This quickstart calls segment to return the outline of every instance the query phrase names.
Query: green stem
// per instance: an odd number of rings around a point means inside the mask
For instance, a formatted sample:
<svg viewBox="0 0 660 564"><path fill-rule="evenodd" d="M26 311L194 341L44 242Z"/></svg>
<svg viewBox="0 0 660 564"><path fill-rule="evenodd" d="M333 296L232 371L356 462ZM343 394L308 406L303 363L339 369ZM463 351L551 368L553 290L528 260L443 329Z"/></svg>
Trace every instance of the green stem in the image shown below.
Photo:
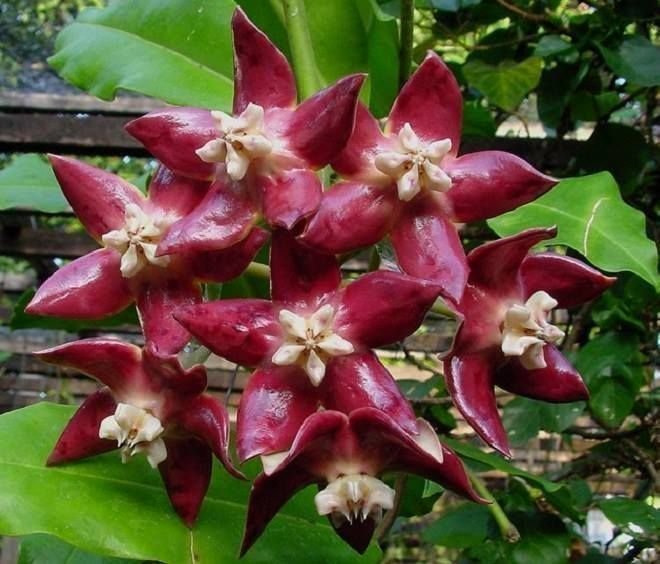
<svg viewBox="0 0 660 564"><path fill-rule="evenodd" d="M270 267L264 264L255 262L251 262L248 266L245 272L259 278L270 279Z"/></svg>
<svg viewBox="0 0 660 564"><path fill-rule="evenodd" d="M450 309L443 301L443 300L439 298L430 309L431 312L447 317L454 319L456 318L455 312Z"/></svg>
<svg viewBox="0 0 660 564"><path fill-rule="evenodd" d="M412 64L413 42L414 16L415 0L401 0L400 23L400 39L399 62L399 85L402 86L407 80L410 75Z"/></svg>
<svg viewBox="0 0 660 564"><path fill-rule="evenodd" d="M502 508L488 489L482 480L474 473L468 470L469 477L475 489L481 497L490 502L488 508L496 522L504 539L508 542L514 543L520 541L520 535L516 527L508 518Z"/></svg>
<svg viewBox="0 0 660 564"><path fill-rule="evenodd" d="M285 25L287 30L295 74L300 98L305 100L321 88L321 82L315 61L313 48L303 0L282 0L285 17Z"/></svg>

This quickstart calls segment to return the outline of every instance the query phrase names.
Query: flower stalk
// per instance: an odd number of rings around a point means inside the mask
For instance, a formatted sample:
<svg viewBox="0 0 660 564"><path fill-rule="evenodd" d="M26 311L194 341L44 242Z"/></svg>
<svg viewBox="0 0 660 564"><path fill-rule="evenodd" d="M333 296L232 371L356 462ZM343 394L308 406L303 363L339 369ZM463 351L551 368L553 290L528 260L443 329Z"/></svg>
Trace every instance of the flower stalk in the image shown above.
<svg viewBox="0 0 660 564"><path fill-rule="evenodd" d="M467 472L474 488L480 496L489 502L488 509L495 520L501 533L503 538L508 542L515 543L520 540L520 534L516 527L508 518L500 505L481 479L476 474L469 470Z"/></svg>
<svg viewBox="0 0 660 564"><path fill-rule="evenodd" d="M403 86L410 76L412 64L413 42L414 18L414 0L402 0L400 14L400 39L399 62L399 85Z"/></svg>

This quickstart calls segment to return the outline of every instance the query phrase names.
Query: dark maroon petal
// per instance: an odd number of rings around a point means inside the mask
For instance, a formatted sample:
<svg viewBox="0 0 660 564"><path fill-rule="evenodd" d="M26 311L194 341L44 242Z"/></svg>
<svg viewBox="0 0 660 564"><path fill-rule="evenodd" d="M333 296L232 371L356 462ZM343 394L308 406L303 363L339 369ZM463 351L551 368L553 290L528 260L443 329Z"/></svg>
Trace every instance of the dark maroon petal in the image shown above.
<svg viewBox="0 0 660 564"><path fill-rule="evenodd" d="M90 395L83 403L65 427L47 461L48 466L55 465L107 452L117 448L117 442L99 438L99 430L102 420L113 414L116 408L116 403L108 389L104 388Z"/></svg>
<svg viewBox="0 0 660 564"><path fill-rule="evenodd" d="M389 371L381 363L376 355L371 350L344 356L332 357L328 363L324 379L321 385L323 396L323 405L326 409L340 411L347 414L362 407L374 407L386 413L408 432L417 434L417 424L415 415L410 405L401 392Z"/></svg>
<svg viewBox="0 0 660 564"><path fill-rule="evenodd" d="M341 274L339 266L334 256L317 252L308 248L297 242L293 235L286 231L280 230L273 232L271 248L271 292L273 300L288 303L297 303L306 304L312 307L318 304L323 298L337 290L341 282Z"/></svg>
<svg viewBox="0 0 660 564"><path fill-rule="evenodd" d="M177 513L188 527L192 527L197 517L210 483L212 468L212 460L211 451L204 443L191 437L182 438L166 437L165 441L167 452L167 457L158 467L172 505Z"/></svg>
<svg viewBox="0 0 660 564"><path fill-rule="evenodd" d="M382 176L375 167L373 161L376 153L383 148L387 149L390 143L382 133L379 123L364 105L359 102L357 107L354 130L345 147L331 163L332 167L341 175L346 178L365 180L372 180Z"/></svg>
<svg viewBox="0 0 660 564"><path fill-rule="evenodd" d="M455 226L443 213L432 199L427 197L416 200L405 206L403 212L391 233L391 240L395 250L398 262L402 270L412 276L434 282L440 286L442 296L456 302L460 301L468 275L467 261Z"/></svg>
<svg viewBox="0 0 660 564"><path fill-rule="evenodd" d="M229 439L230 425L228 413L222 404L214 398L208 395L202 395L197 398L183 411L177 417L177 421L182 428L204 441L229 473L240 479L244 479L244 475L234 466L229 453Z"/></svg>
<svg viewBox="0 0 660 564"><path fill-rule="evenodd" d="M571 364L555 346L547 344L544 348L544 356L547 366L539 369L529 370L523 367L517 358L512 358L496 372L495 382L498 386L512 393L548 402L570 402L588 400L589 393L580 375Z"/></svg>
<svg viewBox="0 0 660 564"><path fill-rule="evenodd" d="M75 369L97 380L111 389L117 396L119 400L128 396L134 391L138 392L149 388L149 380L142 366L142 350L134 345L111 339L83 339L34 353L39 358L45 362L63 367Z"/></svg>
<svg viewBox="0 0 660 564"><path fill-rule="evenodd" d="M294 106L297 96L294 76L287 60L263 32L258 29L247 17L241 8L237 8L232 19L234 54L234 90L233 113L239 114L251 103L257 104L265 108Z"/></svg>
<svg viewBox="0 0 660 564"><path fill-rule="evenodd" d="M271 302L257 299L235 299L218 301L180 308L174 313L174 317L181 323L202 343L217 354L241 365L254 366L269 359L281 343L281 327L275 318Z"/></svg>
<svg viewBox="0 0 660 564"><path fill-rule="evenodd" d="M262 474L257 477L253 484L249 500L245 529L240 551L240 557L248 551L261 535L269 523L286 502L300 490L316 481L311 474L293 465L293 467L277 472L269 476Z"/></svg>
<svg viewBox="0 0 660 564"><path fill-rule="evenodd" d="M537 198L555 185L559 181L538 171L522 159L509 153L498 151L485 151L465 155L455 159L446 159L441 166L452 179L452 185L447 195L452 205L454 220L460 222L471 222L491 218L516 208Z"/></svg>
<svg viewBox="0 0 660 564"><path fill-rule="evenodd" d="M391 186L373 186L351 182L340 182L324 193L318 211L310 220L299 240L317 250L335 254L348 252L377 243L389 232L397 219L401 205L395 189Z"/></svg>
<svg viewBox="0 0 660 564"><path fill-rule="evenodd" d="M436 285L407 275L389 271L377 271L362 276L347 286L342 292L341 303L334 322L334 329L343 337L354 343L373 348L397 342L412 334L421 324L427 312L440 293Z"/></svg>
<svg viewBox="0 0 660 564"><path fill-rule="evenodd" d="M543 253L534 255L529 255L523 260L520 272L526 298L538 291L545 291L559 302L558 307L563 308L569 308L577 306L596 298L617 280L613 277L608 277L578 260L552 253Z"/></svg>
<svg viewBox="0 0 660 564"><path fill-rule="evenodd" d="M179 352L191 337L184 327L175 320L173 313L177 308L198 303L202 300L201 291L198 284L187 278L156 277L154 276L140 281L136 302L141 324L146 341L153 346L159 353L164 355Z"/></svg>
<svg viewBox="0 0 660 564"><path fill-rule="evenodd" d="M56 271L37 291L25 310L28 314L54 316L70 319L101 319L122 311L134 300L126 279L122 277L120 270L121 255L112 249L99 249L73 261Z"/></svg>
<svg viewBox="0 0 660 564"><path fill-rule="evenodd" d="M176 353L161 353L152 342L143 348L143 360L144 368L151 381L153 389L159 391L166 389L174 392L176 397L174 408L178 408L192 398L198 396L206 389L207 381L206 370L202 364L195 365L188 369L184 369L180 362Z"/></svg>
<svg viewBox="0 0 660 564"><path fill-rule="evenodd" d="M226 282L240 275L249 265L257 253L270 236L269 232L259 228L254 228L245 238L232 246L222 250L193 253L186 257L192 274L195 278L205 281Z"/></svg>
<svg viewBox="0 0 660 564"><path fill-rule="evenodd" d="M306 418L316 412L319 404L319 395L317 390L313 387L304 371L297 366L287 367L270 366L256 370L251 377L242 395L238 413L237 436L239 459L243 461L258 455L284 451L290 448L296 435Z"/></svg>
<svg viewBox="0 0 660 564"><path fill-rule="evenodd" d="M356 551L360 554L364 553L368 547L375 530L376 524L373 518L367 517L364 521L356 520L351 523L343 519L341 525L336 526L332 519L328 518L331 525L339 536Z"/></svg>
<svg viewBox="0 0 660 564"><path fill-rule="evenodd" d="M247 195L243 186L229 181L223 177L212 184L204 199L195 210L179 221L172 225L159 244L158 254L186 253L219 250L228 248L246 237L257 220L257 212L252 201Z"/></svg>
<svg viewBox="0 0 660 564"><path fill-rule="evenodd" d="M148 190L148 201L146 205L154 215L158 214L162 216L167 215L171 217L180 218L191 212L204 198L209 188L209 182L197 180L175 174L161 164L151 180Z"/></svg>
<svg viewBox="0 0 660 564"><path fill-rule="evenodd" d="M485 442L506 456L510 457L507 437L498 413L494 390L494 376L495 368L493 360L484 354L478 354L471 355L455 356L444 362L446 385L455 405L469 423Z"/></svg>
<svg viewBox="0 0 660 564"><path fill-rule="evenodd" d="M544 240L553 238L556 234L556 227L526 230L516 235L486 243L473 250L468 256L468 263L470 270L469 282L473 285L488 289L500 295L506 295L510 293L521 292L519 271L523 260L532 247Z"/></svg>
<svg viewBox="0 0 660 564"><path fill-rule="evenodd" d="M353 130L359 90L365 78L365 75L349 75L333 85L319 92L298 106L291 118L286 132L290 148L303 158L314 168L320 168L328 164L345 146Z"/></svg>
<svg viewBox="0 0 660 564"><path fill-rule="evenodd" d="M450 155L456 155L459 148L462 119L462 99L458 83L450 70L436 54L429 52L425 59L401 90L394 104L387 122L386 132L397 133L408 122L418 136L427 142L449 138L452 145Z"/></svg>
<svg viewBox="0 0 660 564"><path fill-rule="evenodd" d="M202 179L210 179L215 173L215 164L202 161L195 152L208 142L218 137L218 133L211 115L210 111L196 108L181 107L154 111L132 121L125 126L127 132L143 144L147 150L164 164L169 169L181 175Z"/></svg>

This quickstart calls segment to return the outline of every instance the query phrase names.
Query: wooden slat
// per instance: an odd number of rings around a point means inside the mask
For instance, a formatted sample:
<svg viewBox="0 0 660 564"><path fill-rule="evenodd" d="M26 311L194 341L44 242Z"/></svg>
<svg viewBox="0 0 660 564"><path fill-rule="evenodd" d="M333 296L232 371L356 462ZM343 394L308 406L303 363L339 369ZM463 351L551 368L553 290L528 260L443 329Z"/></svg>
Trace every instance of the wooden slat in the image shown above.
<svg viewBox="0 0 660 564"><path fill-rule="evenodd" d="M70 233L46 229L32 229L28 227L18 227L13 226L0 229L0 255L20 257L57 257L67 259L73 259L88 253L98 248L98 244L88 235L84 232ZM0 215L0 227L4 223Z"/></svg>

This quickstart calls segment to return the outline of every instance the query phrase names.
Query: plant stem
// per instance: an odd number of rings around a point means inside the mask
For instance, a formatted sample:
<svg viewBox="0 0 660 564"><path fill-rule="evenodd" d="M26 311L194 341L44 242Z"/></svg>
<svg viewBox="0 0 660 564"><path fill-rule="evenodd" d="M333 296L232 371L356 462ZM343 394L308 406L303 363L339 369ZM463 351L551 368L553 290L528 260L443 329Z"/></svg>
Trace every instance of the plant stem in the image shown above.
<svg viewBox="0 0 660 564"><path fill-rule="evenodd" d="M400 39L399 62L399 85L402 86L407 80L411 73L413 46L414 12L415 0L401 0L400 23Z"/></svg>
<svg viewBox="0 0 660 564"><path fill-rule="evenodd" d="M474 473L468 470L469 477L475 489L479 494L483 498L490 502L488 508L496 522L504 539L508 542L514 543L520 541L520 535L515 525L510 521L497 501L481 479Z"/></svg>
<svg viewBox="0 0 660 564"><path fill-rule="evenodd" d="M444 303L442 299L439 298L430 309L431 312L447 317L454 319L456 319L456 315L454 311L453 311Z"/></svg>
<svg viewBox="0 0 660 564"><path fill-rule="evenodd" d="M257 277L266 279L270 279L270 267L264 264L256 262L251 262L248 266L245 272Z"/></svg>
<svg viewBox="0 0 660 564"><path fill-rule="evenodd" d="M314 53L303 0L282 0L285 18L285 24L287 31L300 99L306 99L320 89L321 81L314 57Z"/></svg>
<svg viewBox="0 0 660 564"><path fill-rule="evenodd" d="M397 476L394 486L395 492L395 497L392 509L387 512L373 535L381 542L389 532L395 521L399 511L407 479L407 475L402 473Z"/></svg>

